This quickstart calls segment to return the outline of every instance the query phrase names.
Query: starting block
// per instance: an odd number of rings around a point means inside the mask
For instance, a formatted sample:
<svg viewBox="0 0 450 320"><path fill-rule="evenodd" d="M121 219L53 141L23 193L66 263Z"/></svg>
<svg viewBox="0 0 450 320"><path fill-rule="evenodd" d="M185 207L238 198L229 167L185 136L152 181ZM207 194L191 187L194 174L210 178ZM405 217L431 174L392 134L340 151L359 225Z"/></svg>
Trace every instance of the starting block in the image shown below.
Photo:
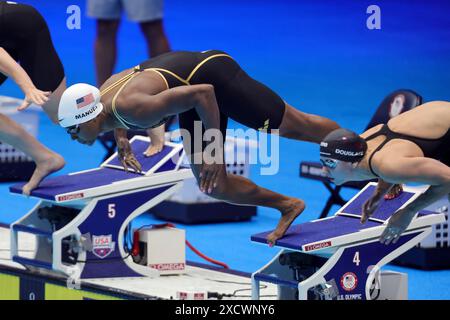
<svg viewBox="0 0 450 320"><path fill-rule="evenodd" d="M337 212L333 217L320 219L290 227L284 237L278 240L275 245L282 249L268 264L252 274L252 299L259 299L260 282L266 282L278 285L278 299L365 299L369 300L380 299L399 299L407 297L407 278L401 274L390 272L380 272L383 266L415 246L431 233L432 225L445 222L445 215L427 211L420 211L396 244L385 245L380 243L379 239L391 215L400 208L405 206L419 196L423 190L406 188L400 196L392 200L383 200L376 212L365 224L361 224L362 205L373 194L377 183L369 183ZM267 245L267 236L271 231L253 235L250 240Z"/></svg>
<svg viewBox="0 0 450 320"><path fill-rule="evenodd" d="M147 159L143 154L148 145L149 139L141 136L136 136L129 141L137 159L142 165L143 173L125 172L116 153L108 159L98 168L46 179L30 195L41 200L28 214L11 225L11 260L33 270L59 273L72 278L95 278L157 276L158 270L134 263L131 256L124 248L126 228L133 219L169 197L181 187L183 180L193 177L190 168L181 166L183 152L182 145L167 142L161 152ZM33 234L37 239L33 254L34 258L27 258L19 255L20 233ZM22 194L22 183L9 188L12 193Z"/></svg>

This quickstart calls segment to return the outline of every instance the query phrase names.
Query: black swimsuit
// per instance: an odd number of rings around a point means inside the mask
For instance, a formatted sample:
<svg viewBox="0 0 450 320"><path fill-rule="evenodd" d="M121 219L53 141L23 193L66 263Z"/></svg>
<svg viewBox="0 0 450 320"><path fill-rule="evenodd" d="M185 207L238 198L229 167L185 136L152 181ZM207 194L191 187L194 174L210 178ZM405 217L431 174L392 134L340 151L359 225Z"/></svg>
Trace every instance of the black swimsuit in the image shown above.
<svg viewBox="0 0 450 320"><path fill-rule="evenodd" d="M133 129L146 129L140 127L121 116L117 110L115 102L123 87L136 75L142 71L151 71L159 74L166 84L167 89L185 85L204 84L213 84L220 113L220 127L223 137L225 137L228 119L229 118L256 130L267 130L276 129L280 126L285 110L285 102L269 88L255 80L245 73L234 59L224 52L215 50L201 52L181 51L167 53L148 60L135 67L133 71L129 74L102 90L102 95L116 87L120 86L112 101L112 109L117 119L126 127ZM194 135L194 121L202 121L194 108L179 115L180 128L188 130L193 138ZM207 143L203 143L202 150L194 150L194 139L191 139L191 149L189 153L202 151ZM149 124L147 128L161 125L166 119L162 120L156 124Z"/></svg>
<svg viewBox="0 0 450 320"><path fill-rule="evenodd" d="M54 48L48 27L43 17L31 6L0 1L0 46L14 59L19 62L37 88L44 91L54 91L59 85L64 77L64 70L61 62ZM8 78L0 72L0 85Z"/></svg>
<svg viewBox="0 0 450 320"><path fill-rule="evenodd" d="M373 170L371 162L373 157L375 153L379 151L385 144L394 139L400 139L410 141L417 145L421 149L424 154L424 157L432 158L440 161L450 167L450 128L442 137L435 139L421 138L399 133L393 131L384 123L380 130L371 135L364 140L368 141L383 134L386 138L373 152L369 158L369 167L371 171L374 175L378 177L378 175Z"/></svg>

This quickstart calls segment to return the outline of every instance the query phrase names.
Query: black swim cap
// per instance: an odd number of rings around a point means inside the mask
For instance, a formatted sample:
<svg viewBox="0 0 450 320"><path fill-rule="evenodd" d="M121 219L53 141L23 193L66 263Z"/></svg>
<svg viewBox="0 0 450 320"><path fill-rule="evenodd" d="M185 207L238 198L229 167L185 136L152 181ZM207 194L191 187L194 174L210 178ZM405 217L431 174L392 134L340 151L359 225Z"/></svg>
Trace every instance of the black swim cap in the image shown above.
<svg viewBox="0 0 450 320"><path fill-rule="evenodd" d="M337 129L328 134L320 144L320 155L324 157L347 162L359 162L364 156L367 149L367 145L366 141L354 132L346 129Z"/></svg>

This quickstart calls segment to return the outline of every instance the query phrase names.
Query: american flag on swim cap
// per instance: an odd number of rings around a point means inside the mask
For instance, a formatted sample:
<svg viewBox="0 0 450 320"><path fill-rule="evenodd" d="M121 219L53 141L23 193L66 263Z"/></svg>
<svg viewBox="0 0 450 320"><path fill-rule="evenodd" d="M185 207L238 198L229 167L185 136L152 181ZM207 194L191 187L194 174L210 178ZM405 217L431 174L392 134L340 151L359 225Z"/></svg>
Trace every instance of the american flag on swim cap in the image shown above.
<svg viewBox="0 0 450 320"><path fill-rule="evenodd" d="M94 97L92 93L89 93L89 94L82 97L76 100L77 108L79 109L84 107L94 102Z"/></svg>

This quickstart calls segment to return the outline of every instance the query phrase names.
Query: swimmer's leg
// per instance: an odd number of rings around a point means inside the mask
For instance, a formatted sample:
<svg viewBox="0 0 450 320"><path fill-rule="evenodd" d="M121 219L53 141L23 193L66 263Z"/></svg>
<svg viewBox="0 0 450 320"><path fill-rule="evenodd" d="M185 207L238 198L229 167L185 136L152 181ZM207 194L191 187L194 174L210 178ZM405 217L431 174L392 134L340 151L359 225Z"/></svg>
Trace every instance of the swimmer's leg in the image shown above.
<svg viewBox="0 0 450 320"><path fill-rule="evenodd" d="M327 134L340 127L336 122L321 116L305 113L298 110L288 104L275 92L267 86L248 75L235 61L228 58L218 58L208 65L210 69L209 73L213 75L228 75L225 80L220 81L220 76L217 76L218 80L211 76L212 82L215 86L215 93L222 113L236 121L251 128L259 130L264 129L279 129L278 134L284 137L297 140L320 143ZM204 73L208 73L207 66ZM228 77L231 73L233 77Z"/></svg>
<svg viewBox="0 0 450 320"><path fill-rule="evenodd" d="M141 30L146 40L147 44L148 53L150 57L155 57L159 55L170 51L170 45L167 36L166 36L162 19L147 22L143 22L139 24Z"/></svg>
<svg viewBox="0 0 450 320"><path fill-rule="evenodd" d="M120 20L118 19L109 20L103 19L98 19L96 23L96 37L94 45L95 51L95 61L96 69L97 85L100 86L113 74L117 53L117 35L120 24Z"/></svg>
<svg viewBox="0 0 450 320"><path fill-rule="evenodd" d="M59 155L50 150L37 141L34 137L29 134L18 124L8 117L0 113L0 141L7 143L22 151L33 159L36 164L36 168L30 180L23 188L23 193L29 195L32 190L37 187L42 180L51 173L61 169L65 163L63 158Z"/></svg>
<svg viewBox="0 0 450 320"><path fill-rule="evenodd" d="M277 239L281 238L294 220L299 215L304 211L305 205L303 201L299 199L282 195L261 187L257 185L250 180L244 177L227 173L223 164L218 180L217 187L213 189L212 193L208 195L220 200L236 204L262 206L273 208L281 211L281 217L275 230L267 238L269 245L273 245ZM192 164L191 167L196 178L199 182L199 174L201 169L201 165Z"/></svg>
<svg viewBox="0 0 450 320"><path fill-rule="evenodd" d="M292 139L320 143L327 134L334 130L339 128L340 126L334 121L324 117L312 114L305 113L298 110L286 103L286 108L279 129L280 136Z"/></svg>

